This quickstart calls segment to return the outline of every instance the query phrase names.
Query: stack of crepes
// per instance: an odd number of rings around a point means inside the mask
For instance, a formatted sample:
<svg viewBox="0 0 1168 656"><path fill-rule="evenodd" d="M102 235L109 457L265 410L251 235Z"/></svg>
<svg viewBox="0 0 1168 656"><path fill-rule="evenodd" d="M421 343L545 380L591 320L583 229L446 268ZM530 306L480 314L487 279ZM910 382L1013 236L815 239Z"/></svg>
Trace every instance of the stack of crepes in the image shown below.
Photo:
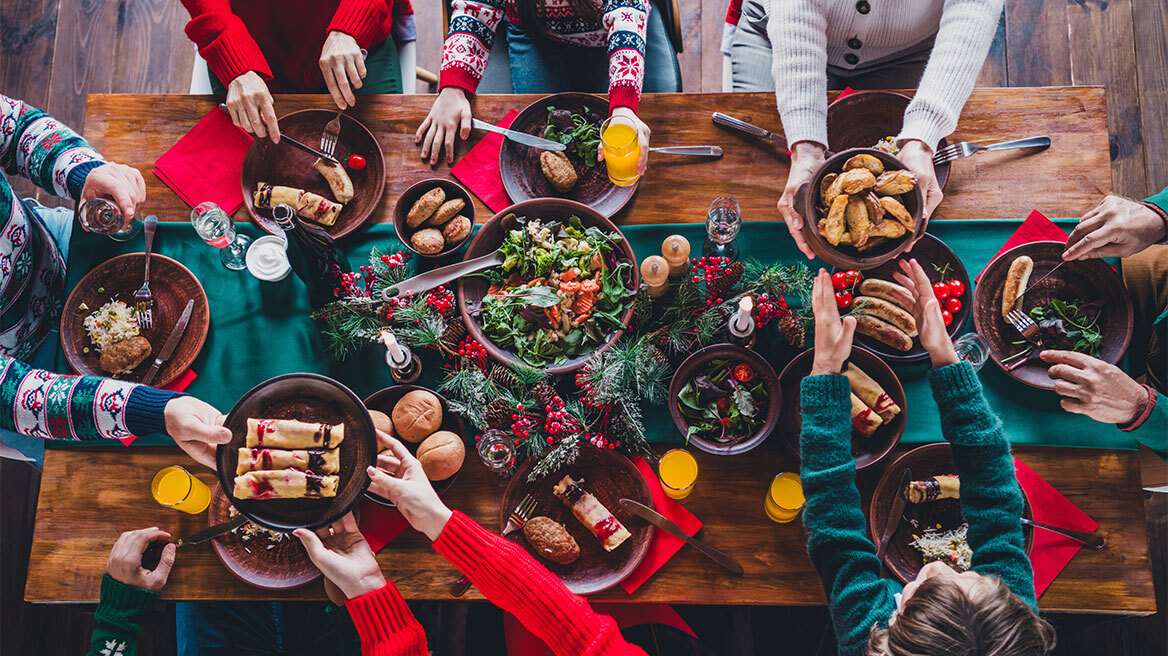
<svg viewBox="0 0 1168 656"><path fill-rule="evenodd" d="M864 437L869 437L883 424L891 421L902 409L898 406L878 383L854 364L849 363L843 373L848 378L851 388L851 413L854 432Z"/></svg>
<svg viewBox="0 0 1168 656"><path fill-rule="evenodd" d="M238 499L309 498L334 497L338 487L340 463L339 446L344 438L344 426L284 419L247 419L246 447L240 448L233 495Z"/></svg>

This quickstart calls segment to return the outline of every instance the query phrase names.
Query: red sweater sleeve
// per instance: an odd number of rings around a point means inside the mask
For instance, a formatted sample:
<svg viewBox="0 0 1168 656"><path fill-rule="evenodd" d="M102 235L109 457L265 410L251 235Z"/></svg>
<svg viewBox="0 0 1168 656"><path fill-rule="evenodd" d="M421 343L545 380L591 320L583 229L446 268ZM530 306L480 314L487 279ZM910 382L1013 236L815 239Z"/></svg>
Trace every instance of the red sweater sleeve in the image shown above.
<svg viewBox="0 0 1168 656"><path fill-rule="evenodd" d="M400 593L392 583L387 581L385 586L378 590L346 601L345 605L360 636L363 656L428 656L428 652L425 634L421 626L415 619Z"/></svg>
<svg viewBox="0 0 1168 656"><path fill-rule="evenodd" d="M196 44L201 55L224 86L240 75L249 71L255 71L266 80L272 79L272 72L262 52L241 19L232 12L229 0L182 0L191 17L185 28L186 35Z"/></svg>
<svg viewBox="0 0 1168 656"><path fill-rule="evenodd" d="M341 0L326 31L338 31L352 36L361 48L368 48L386 35L385 26L391 12L392 0Z"/></svg>
<svg viewBox="0 0 1168 656"><path fill-rule="evenodd" d="M641 649L624 641L614 619L594 612L584 599L569 592L561 580L540 564L523 548L508 540L490 533L460 511L455 511L434 545L435 550L462 571L485 596L501 609L516 616L525 627L548 645L556 656L646 656Z"/></svg>

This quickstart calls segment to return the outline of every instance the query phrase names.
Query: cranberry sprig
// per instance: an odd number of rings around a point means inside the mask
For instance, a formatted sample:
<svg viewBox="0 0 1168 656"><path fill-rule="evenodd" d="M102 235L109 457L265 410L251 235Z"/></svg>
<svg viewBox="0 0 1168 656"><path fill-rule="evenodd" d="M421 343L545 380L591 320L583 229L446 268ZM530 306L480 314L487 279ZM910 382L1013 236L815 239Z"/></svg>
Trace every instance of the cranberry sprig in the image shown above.
<svg viewBox="0 0 1168 656"><path fill-rule="evenodd" d="M433 308L440 314L444 316L450 313L454 307L454 294L444 286L439 286L428 294L426 301L427 306Z"/></svg>
<svg viewBox="0 0 1168 656"><path fill-rule="evenodd" d="M515 437L512 443L516 446L531 438L531 429L537 426L536 421L525 414L524 404L520 401L511 416L512 421L511 430Z"/></svg>
<svg viewBox="0 0 1168 656"><path fill-rule="evenodd" d="M760 328L765 325L772 319L781 319L790 314L790 311L785 297L780 295L777 299L772 300L768 293L764 292L758 296L757 313L757 324Z"/></svg>

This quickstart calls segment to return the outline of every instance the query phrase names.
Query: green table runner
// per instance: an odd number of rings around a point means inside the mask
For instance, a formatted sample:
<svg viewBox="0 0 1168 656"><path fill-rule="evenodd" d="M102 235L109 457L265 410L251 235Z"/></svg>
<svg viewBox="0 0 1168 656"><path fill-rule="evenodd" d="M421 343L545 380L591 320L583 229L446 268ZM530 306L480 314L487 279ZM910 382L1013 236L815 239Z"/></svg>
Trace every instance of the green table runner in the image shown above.
<svg viewBox="0 0 1168 656"><path fill-rule="evenodd" d="M322 336L307 315L309 310L303 284L293 275L278 283L261 283L245 271L235 272L222 268L216 251L203 243L187 223L159 223L154 250L182 262L201 280L210 301L211 324L207 340L193 367L198 376L187 391L226 412L245 391L268 378L289 372L315 372L338 379L362 397L391 384L382 346L374 345L346 362L333 362L328 356ZM990 362L980 372L990 404L1001 416L1013 444L1135 449L1135 439L1112 426L1062 411L1055 393L1033 389L1008 377ZM930 232L947 243L961 257L972 278L976 276L1019 225L1019 221L937 221L930 224ZM941 440L939 414L925 378L927 364L895 367L906 392L909 422L902 440L908 444ZM745 259L802 261L783 225L773 221L745 223L738 241ZM70 291L87 271L113 255L143 250L140 238L124 244L78 230L73 234L66 286ZM665 237L676 233L686 236L698 250L705 230L700 224L621 227L640 258L658 252ZM365 264L372 245L390 252L400 249L391 224L376 224L346 238L342 244L354 267ZM646 408L645 424L653 442L682 442L664 407ZM771 324L760 341L760 350L778 372L795 353L777 339ZM435 386L440 376L437 359L432 352L425 359L424 385ZM241 232L254 236L263 234L252 224L236 224ZM167 443L168 438L153 435L138 442L145 444ZM58 370L70 370L62 355L58 355ZM53 442L52 446L74 446L93 443Z"/></svg>

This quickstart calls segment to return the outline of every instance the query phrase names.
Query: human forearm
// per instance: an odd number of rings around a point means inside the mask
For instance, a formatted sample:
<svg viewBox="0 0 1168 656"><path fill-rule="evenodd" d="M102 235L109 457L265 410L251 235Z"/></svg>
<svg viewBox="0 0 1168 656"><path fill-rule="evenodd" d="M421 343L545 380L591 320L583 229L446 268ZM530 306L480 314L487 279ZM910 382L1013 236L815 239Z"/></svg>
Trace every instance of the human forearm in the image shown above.
<svg viewBox="0 0 1168 656"><path fill-rule="evenodd" d="M1168 397L1161 393L1156 393L1149 401L1152 405L1141 414L1142 422L1130 429L1137 441L1151 448L1163 457L1168 457Z"/></svg>
<svg viewBox="0 0 1168 656"><path fill-rule="evenodd" d="M822 0L772 0L767 29L773 53L772 73L775 81L777 107L788 143L794 144L801 141L810 141L826 145L827 87L827 20Z"/></svg>
<svg viewBox="0 0 1168 656"><path fill-rule="evenodd" d="M340 0L326 31L338 31L352 36L360 48L367 48L387 36L380 30L391 11L392 0Z"/></svg>
<svg viewBox="0 0 1168 656"><path fill-rule="evenodd" d="M230 0L181 0L191 17L185 28L185 33L197 46L200 54L207 62L212 71L225 86L237 77L253 70L265 80L273 79L272 72L261 50L241 19L232 12Z"/></svg>
<svg viewBox="0 0 1168 656"><path fill-rule="evenodd" d="M635 112L638 106L643 83L645 66L647 19L650 6L648 0L606 0L603 22L608 34L609 65L610 75L609 92L610 112L619 107L627 107Z"/></svg>
<svg viewBox="0 0 1168 656"><path fill-rule="evenodd" d="M388 581L379 589L348 600L345 606L361 639L361 652L366 656L427 656L428 652L425 634L421 626L414 617L401 594L392 583Z"/></svg>
<svg viewBox="0 0 1168 656"><path fill-rule="evenodd" d="M0 95L0 141L0 165L8 174L24 176L38 187L59 197L80 200L82 188L90 171L106 162L82 137L44 112L16 99Z"/></svg>
<svg viewBox="0 0 1168 656"><path fill-rule="evenodd" d="M107 574L102 577L99 604L94 616L97 625L91 636L91 644L87 656L105 656L115 654L119 656L134 656L137 652L137 641L140 628L140 618L159 597L159 593L135 587L118 582Z"/></svg>
<svg viewBox="0 0 1168 656"><path fill-rule="evenodd" d="M452 86L474 93L486 67L497 27L503 16L504 0L453 0L450 7L450 28L444 43L440 68L439 89Z"/></svg>

